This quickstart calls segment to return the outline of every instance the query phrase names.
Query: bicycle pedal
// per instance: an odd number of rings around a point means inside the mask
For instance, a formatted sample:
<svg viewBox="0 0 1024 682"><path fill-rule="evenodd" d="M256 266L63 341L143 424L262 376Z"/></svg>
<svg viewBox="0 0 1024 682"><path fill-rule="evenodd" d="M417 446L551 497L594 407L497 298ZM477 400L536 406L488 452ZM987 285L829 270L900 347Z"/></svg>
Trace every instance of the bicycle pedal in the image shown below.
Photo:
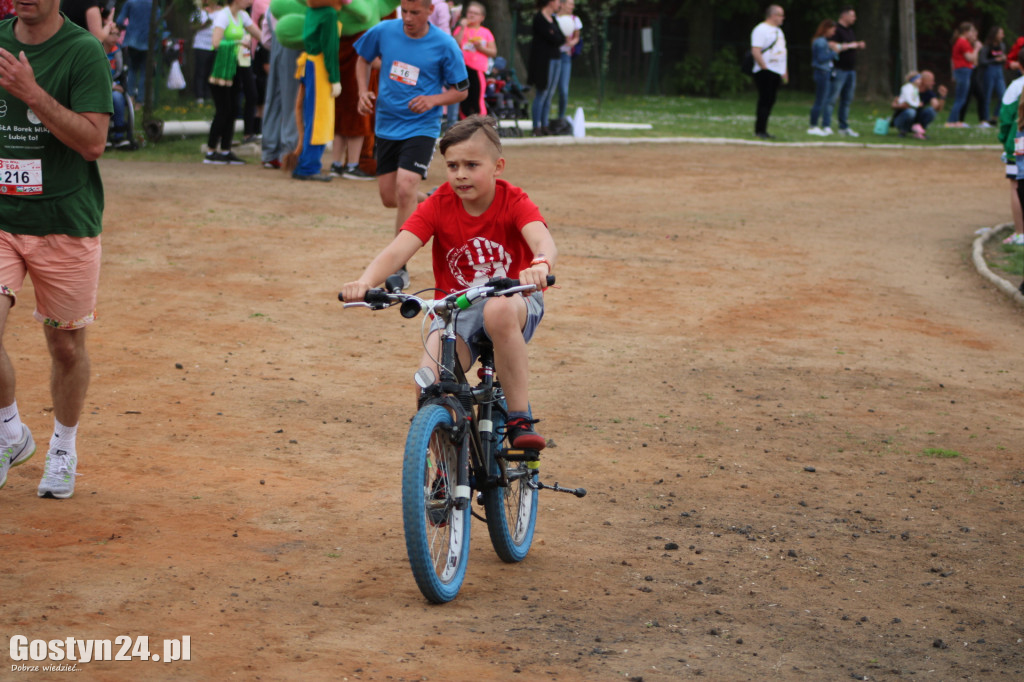
<svg viewBox="0 0 1024 682"><path fill-rule="evenodd" d="M540 451L531 449L518 450L508 449L500 456L507 461L522 462L534 462L540 460Z"/></svg>

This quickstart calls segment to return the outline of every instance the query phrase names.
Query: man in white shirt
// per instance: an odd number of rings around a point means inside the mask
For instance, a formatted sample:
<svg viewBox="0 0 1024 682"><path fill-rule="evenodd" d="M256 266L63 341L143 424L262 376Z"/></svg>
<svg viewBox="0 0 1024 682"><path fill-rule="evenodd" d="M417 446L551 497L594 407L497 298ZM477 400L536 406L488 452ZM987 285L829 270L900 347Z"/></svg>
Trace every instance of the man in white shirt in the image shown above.
<svg viewBox="0 0 1024 682"><path fill-rule="evenodd" d="M751 35L751 52L754 59L753 78L758 90L755 130L756 137L763 139L774 139L767 131L768 119L775 102L778 88L781 83L788 83L787 53L785 37L781 29L785 16L783 7L773 4L767 8L764 21L756 26Z"/></svg>

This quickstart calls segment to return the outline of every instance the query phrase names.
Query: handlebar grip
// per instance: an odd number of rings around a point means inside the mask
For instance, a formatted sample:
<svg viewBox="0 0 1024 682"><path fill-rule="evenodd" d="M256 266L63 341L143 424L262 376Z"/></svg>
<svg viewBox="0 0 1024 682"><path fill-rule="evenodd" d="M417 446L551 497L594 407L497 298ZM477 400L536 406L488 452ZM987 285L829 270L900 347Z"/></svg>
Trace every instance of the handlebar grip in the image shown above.
<svg viewBox="0 0 1024 682"><path fill-rule="evenodd" d="M378 305L389 304L392 300L389 294L385 291L381 289L369 289L364 296L364 302L373 305Z"/></svg>

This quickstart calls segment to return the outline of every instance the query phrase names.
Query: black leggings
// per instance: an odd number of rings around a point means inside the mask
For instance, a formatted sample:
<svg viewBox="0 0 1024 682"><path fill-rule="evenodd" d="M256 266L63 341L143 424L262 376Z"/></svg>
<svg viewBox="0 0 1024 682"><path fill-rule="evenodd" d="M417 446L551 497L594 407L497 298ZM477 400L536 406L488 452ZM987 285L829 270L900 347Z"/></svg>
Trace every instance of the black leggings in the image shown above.
<svg viewBox="0 0 1024 682"><path fill-rule="evenodd" d="M758 92L755 127L755 134L767 133L768 120L775 102L778 88L781 82L781 75L769 70L761 70L753 75Z"/></svg>
<svg viewBox="0 0 1024 682"><path fill-rule="evenodd" d="M239 89L239 79L235 78L230 86L210 84L211 95L215 106L215 113L210 129L208 140L208 148L215 150L219 147L225 152L230 150L234 134L235 121L237 117L237 108Z"/></svg>
<svg viewBox="0 0 1024 682"><path fill-rule="evenodd" d="M463 116L467 117L474 114L480 114L480 100L481 92L479 71L466 67L468 77L469 85L467 98L461 102L460 109Z"/></svg>

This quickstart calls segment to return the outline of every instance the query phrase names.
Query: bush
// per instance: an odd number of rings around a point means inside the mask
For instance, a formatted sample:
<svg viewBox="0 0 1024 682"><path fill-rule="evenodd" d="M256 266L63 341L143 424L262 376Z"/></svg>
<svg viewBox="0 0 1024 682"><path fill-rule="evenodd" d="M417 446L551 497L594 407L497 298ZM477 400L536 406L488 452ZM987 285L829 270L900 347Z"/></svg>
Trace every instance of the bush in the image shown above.
<svg viewBox="0 0 1024 682"><path fill-rule="evenodd" d="M722 50L717 53L708 67L701 57L689 55L677 63L670 78L669 90L676 94L685 94L698 96L719 97L733 96L746 88L749 78L741 72L739 58L730 50Z"/></svg>

